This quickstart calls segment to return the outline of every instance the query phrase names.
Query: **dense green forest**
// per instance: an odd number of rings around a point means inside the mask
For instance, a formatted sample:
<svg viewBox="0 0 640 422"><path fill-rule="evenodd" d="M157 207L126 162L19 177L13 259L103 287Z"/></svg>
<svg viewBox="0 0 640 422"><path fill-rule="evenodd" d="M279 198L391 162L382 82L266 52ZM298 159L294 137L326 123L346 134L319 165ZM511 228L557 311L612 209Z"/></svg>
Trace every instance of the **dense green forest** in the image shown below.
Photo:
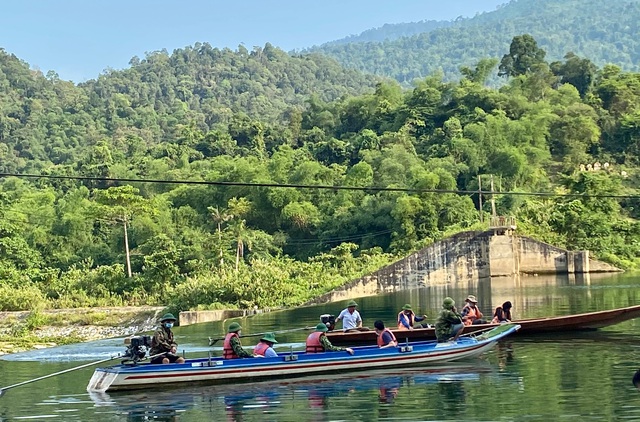
<svg viewBox="0 0 640 422"><path fill-rule="evenodd" d="M483 226L478 223L477 195L479 178L487 187L491 176L496 182L498 215L516 215L521 232L569 249L589 249L600 258L631 269L640 262L637 181L640 114L640 76L610 65L599 69L588 59L568 53L562 61L547 62L546 53L530 35L520 35L499 55L461 69L459 82L446 82L439 74L425 78L406 91L396 81L374 80L319 57L291 57L269 45L249 51L216 50L205 44L133 60L129 69L109 72L79 86L36 71L12 55L0 50L0 263L0 310L124 304L167 304L173 309L296 305L449 234ZM499 73L506 82L500 89L486 88L486 79ZM122 178L156 180L152 182L116 182ZM16 177L27 173L46 177Z"/></svg>
<svg viewBox="0 0 640 422"><path fill-rule="evenodd" d="M458 80L460 66L472 66L484 57L501 57L514 36L525 33L531 34L546 51L550 60L561 60L568 51L587 58L600 67L610 63L620 66L623 70L638 71L640 62L640 41L637 36L640 29L640 2L636 0L609 0L605 7L600 0L512 0L495 11L481 14L469 19L458 19L440 28L427 22L408 24L387 25L376 30L370 30L360 35L309 49L306 51L321 52L335 58L345 66L374 74L392 77L403 83L410 84L416 78L422 78L441 71L446 80Z"/></svg>

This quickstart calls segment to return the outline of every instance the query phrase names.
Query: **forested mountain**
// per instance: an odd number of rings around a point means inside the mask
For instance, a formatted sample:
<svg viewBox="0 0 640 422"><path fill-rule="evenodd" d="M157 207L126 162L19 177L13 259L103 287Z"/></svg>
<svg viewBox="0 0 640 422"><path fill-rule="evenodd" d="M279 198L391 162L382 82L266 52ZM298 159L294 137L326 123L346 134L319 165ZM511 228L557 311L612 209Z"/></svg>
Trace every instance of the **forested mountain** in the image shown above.
<svg viewBox="0 0 640 422"><path fill-rule="evenodd" d="M380 42L388 40L393 40L418 34L430 32L436 29L449 27L453 25L454 21L443 21L428 20L412 23L386 24L378 28L366 30L357 35L353 35L337 40L325 43L320 47L325 47L333 45L341 45L354 43L371 42Z"/></svg>
<svg viewBox="0 0 640 422"><path fill-rule="evenodd" d="M508 48L510 41L514 36L525 33L531 34L546 51L548 60L561 60L568 51L587 58L599 66L611 63L632 71L640 70L640 39L636 36L640 30L640 2L636 0L614 0L604 3L598 0L514 0L493 12L480 14L470 19L458 19L449 27L430 30L421 34L378 42L331 43L307 50L323 53L335 58L346 66L367 72L392 77L403 83L410 83L415 79L442 72L447 80L456 80L460 78L459 66L472 66L482 58L493 57L500 58ZM389 28L381 28L379 37L374 29L366 35L366 40L388 38ZM422 23L400 27L408 32L412 29L419 29Z"/></svg>
<svg viewBox="0 0 640 422"><path fill-rule="evenodd" d="M520 232L569 249L589 249L598 257L631 269L640 262L637 165L640 148L640 76L610 65L599 69L587 58L574 55L550 63L534 38L525 34L515 37L500 54L463 69L461 81L449 82L438 76L424 78L408 91L395 81L372 82L354 71L344 72L332 62L317 58L289 57L268 45L252 52L217 50L203 44L132 61L130 69L109 72L80 86L32 71L23 62L3 51L0 55L0 192L0 310L33 309L44 306L87 306L103 304L169 304L174 310L201 307L296 305L451 233L486 226L478 222L478 179L486 187L493 178L500 193L495 200L499 215L516 215ZM507 83L498 89L487 88L485 80L498 71ZM485 195L482 213L489 212Z"/></svg>
<svg viewBox="0 0 640 422"><path fill-rule="evenodd" d="M165 51L150 53L144 59L132 58L130 67L124 70L112 70L76 87L72 83L60 80L53 71L45 76L29 69L27 64L0 49L0 153L0 171L38 171L48 163L76 165L84 160L88 147L97 143L104 137L114 137L119 140L136 139L127 143L144 143L147 147L164 140L173 140L184 135L186 124L206 132L219 124L235 126L237 131L243 130L241 126L254 118L263 122L281 122L289 119L289 113L296 113L312 95L319 100L328 101L373 90L375 79L353 70L345 70L333 60L319 55L292 57L268 44L263 48L256 47L250 53L241 45L237 51L215 49L207 44L197 44L169 53Z"/></svg>

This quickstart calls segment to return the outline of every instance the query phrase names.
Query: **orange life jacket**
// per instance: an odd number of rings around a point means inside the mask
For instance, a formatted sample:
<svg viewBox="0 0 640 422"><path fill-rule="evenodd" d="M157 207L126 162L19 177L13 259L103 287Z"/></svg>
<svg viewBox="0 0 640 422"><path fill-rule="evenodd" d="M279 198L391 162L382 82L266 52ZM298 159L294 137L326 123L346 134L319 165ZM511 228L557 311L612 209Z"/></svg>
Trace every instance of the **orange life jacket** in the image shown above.
<svg viewBox="0 0 640 422"><path fill-rule="evenodd" d="M253 350L253 353L256 355L265 356L265 354L267 350L270 346L262 341L258 343Z"/></svg>
<svg viewBox="0 0 640 422"><path fill-rule="evenodd" d="M306 353L317 353L324 352L324 348L321 342L320 343L320 339L325 333L317 331L310 334L306 341Z"/></svg>
<svg viewBox="0 0 640 422"><path fill-rule="evenodd" d="M415 315L412 311L409 315L404 314L404 311L402 311L398 314L397 319L397 324L398 330L404 331L408 331L408 328L407 328L402 324L401 319L403 316L407 318L409 323L412 328L415 322Z"/></svg>
<svg viewBox="0 0 640 422"><path fill-rule="evenodd" d="M239 338L238 333L234 332L232 333L228 333L226 336L224 340L223 349L223 358L226 359L234 359L239 358L239 357L233 350L231 346L231 340L234 336Z"/></svg>
<svg viewBox="0 0 640 422"><path fill-rule="evenodd" d="M377 338L377 345L380 347L385 346L384 342L383 344L383 336L384 332L388 332L391 336L392 337L392 341L397 342L395 335L392 332L392 331L387 328L385 328L379 335Z"/></svg>
<svg viewBox="0 0 640 422"><path fill-rule="evenodd" d="M468 304L464 306L462 314L468 318L464 321L464 325L467 326L472 325L475 320L478 319L482 318L483 314L481 313L477 307L473 307ZM466 312L466 316L465 314L465 309L469 309Z"/></svg>

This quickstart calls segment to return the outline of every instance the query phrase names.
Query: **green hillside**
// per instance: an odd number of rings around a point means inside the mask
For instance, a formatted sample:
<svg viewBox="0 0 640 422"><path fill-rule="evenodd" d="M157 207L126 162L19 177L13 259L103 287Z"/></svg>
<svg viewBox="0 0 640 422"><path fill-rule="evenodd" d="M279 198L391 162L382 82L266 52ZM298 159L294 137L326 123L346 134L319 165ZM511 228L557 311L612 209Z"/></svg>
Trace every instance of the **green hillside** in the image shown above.
<svg viewBox="0 0 640 422"><path fill-rule="evenodd" d="M172 309L295 306L450 234L478 227L479 213L488 216L487 192L479 211L478 180L485 188L495 181L497 214L516 216L520 232L568 249L588 249L601 259L632 269L640 263L638 190L640 139L640 75L610 65L599 69L587 58L572 55L552 64L532 36L517 36L498 55L506 84L499 89L486 88L486 79L496 71L497 60L483 60L463 70L463 79L450 83L438 77L423 78L407 91L394 81L375 82L356 71L344 71L332 60L315 57L290 57L269 45L251 52L212 49L204 44L133 60L129 69L109 72L79 86L33 70L13 55L0 53L0 310L127 304L169 305Z"/></svg>
<svg viewBox="0 0 640 422"><path fill-rule="evenodd" d="M446 79L460 79L459 66L472 66L481 59L488 57L500 59L514 36L525 33L531 34L547 52L547 57L550 61L562 59L568 51L582 57L586 57L599 66L611 63L632 71L640 69L640 41L637 36L640 29L640 3L636 0L613 0L605 3L597 0L513 0L496 11L481 14L473 18L455 20L450 27L430 30L420 34L394 39L389 37L392 28L385 30L387 41L377 42L331 43L308 50L327 54L348 67L379 75L390 76L404 83L439 72L443 73ZM398 27L399 31L409 32L410 24ZM366 39L376 39L376 30L372 30ZM419 29L422 24L417 22L412 29Z"/></svg>

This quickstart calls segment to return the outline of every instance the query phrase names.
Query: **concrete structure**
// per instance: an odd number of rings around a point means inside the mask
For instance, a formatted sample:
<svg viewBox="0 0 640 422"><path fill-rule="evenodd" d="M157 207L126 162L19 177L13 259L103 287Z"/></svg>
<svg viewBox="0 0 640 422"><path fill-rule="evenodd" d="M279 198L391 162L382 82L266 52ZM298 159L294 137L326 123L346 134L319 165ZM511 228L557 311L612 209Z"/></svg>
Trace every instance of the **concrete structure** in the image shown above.
<svg viewBox="0 0 640 422"><path fill-rule="evenodd" d="M248 309L243 310L220 310L198 311L184 311L179 313L179 322L180 326L185 326L199 323L215 321L219 321L231 318L243 317L260 313L270 312L269 309Z"/></svg>
<svg viewBox="0 0 640 422"><path fill-rule="evenodd" d="M464 232L434 243L411 255L372 274L353 281L339 288L313 300L309 304L326 303L352 298L429 286L474 282L485 278L528 274L532 275L545 274L580 274L600 272L618 272L622 270L605 263L589 258L589 251L569 251L526 237L513 234L515 227L509 220L498 226L494 226L487 232Z"/></svg>

